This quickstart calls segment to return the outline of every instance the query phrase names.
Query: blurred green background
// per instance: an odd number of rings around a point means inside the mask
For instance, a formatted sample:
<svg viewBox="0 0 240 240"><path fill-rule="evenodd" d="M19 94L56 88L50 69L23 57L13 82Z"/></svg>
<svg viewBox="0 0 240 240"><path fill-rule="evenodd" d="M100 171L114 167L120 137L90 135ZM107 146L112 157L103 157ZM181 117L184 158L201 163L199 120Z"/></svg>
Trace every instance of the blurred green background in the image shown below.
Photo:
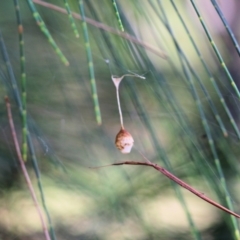
<svg viewBox="0 0 240 240"><path fill-rule="evenodd" d="M102 120L102 125L97 124L94 111L87 58L81 21L75 19L80 37L75 37L67 15L54 10L51 6L47 7L39 5L35 0L35 5L53 38L71 65L67 67L63 64L37 25L26 1L19 1L24 31L27 89L27 107L29 128L37 158L46 203L52 222L55 233L55 239L137 239L141 240L158 239L184 239L225 240L238 239L238 222L227 214L217 209L185 190L180 188L158 172L144 166L118 166L92 170L88 167L100 166L122 161L144 161L141 152L151 161L164 167L181 179L211 198L228 208L220 177L216 168L208 137L202 123L201 109L205 114L206 119L216 152L220 161L234 211L239 213L239 145L237 133L232 126L231 121L239 125L239 100L220 65L196 15L190 1L152 1L138 0L132 1L122 0L117 1L119 13L125 30L122 34L111 0L84 1L85 16L104 25L104 29L87 23ZM1 93L0 136L0 239L27 239L35 240L44 238L40 222L18 163L8 122L4 99L5 94L10 97L19 142L22 140L21 119L4 59L1 53L0 64ZM239 80L239 57L210 1L197 1L198 6L231 74L237 85ZM13 1L0 1L0 28L18 85L21 92L21 76L17 24L15 10ZM115 88L110 75L120 75L132 73L145 76L146 80L129 77L124 78L120 87L120 96L123 114L124 126L132 135L135 141L133 151L127 155L121 154L114 144L116 135L120 129L120 123ZM230 121L210 80L171 2L175 3L206 63L212 73L230 112L233 117ZM232 0L226 5L223 0L218 2L234 33L238 37L237 25L239 18L236 10L240 3ZM176 40L191 65L193 73L194 90L198 93L199 100L194 99L191 85L184 72L188 67L182 61L182 55L174 43L174 37L168 32L170 26ZM31 154L28 154L27 168L41 204L36 175L33 168ZM216 108L229 136L224 136L209 104L209 98ZM68 1L72 11L79 14L78 1ZM64 1L58 0L46 1L64 9ZM154 52L139 44L139 40L154 48ZM130 34L137 42L127 39L125 34ZM209 97L203 93L202 85L208 91ZM195 79L194 73L199 75L200 83ZM165 59L155 53L165 53ZM109 32L107 27L112 28L116 33ZM109 59L109 67L105 62Z"/></svg>

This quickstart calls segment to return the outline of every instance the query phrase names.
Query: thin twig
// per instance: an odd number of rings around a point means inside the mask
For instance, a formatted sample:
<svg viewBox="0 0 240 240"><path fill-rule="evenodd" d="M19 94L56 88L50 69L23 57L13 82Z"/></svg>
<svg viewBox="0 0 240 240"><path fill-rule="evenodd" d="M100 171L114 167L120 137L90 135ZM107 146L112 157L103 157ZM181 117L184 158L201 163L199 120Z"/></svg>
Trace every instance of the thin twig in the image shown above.
<svg viewBox="0 0 240 240"><path fill-rule="evenodd" d="M45 234L45 239L47 240L51 240L51 239L48 232L47 226L44 219L42 212L38 203L36 195L29 176L24 162L22 157L20 147L18 141L12 116L11 107L8 97L5 97L5 101L7 109L8 118L15 147L20 165L26 181L29 189L35 206L39 215L42 226L42 228Z"/></svg>
<svg viewBox="0 0 240 240"><path fill-rule="evenodd" d="M237 214L230 210L219 204L207 197L202 193L192 187L183 181L178 178L174 175L162 167L158 166L157 164L153 163L148 160L148 162L129 161L122 162L110 164L111 165L103 166L104 167L110 166L125 165L140 165L152 167L170 179L175 182L182 187L186 189L205 201L218 208L238 218L240 218L240 215ZM100 167L93 167L93 169L102 168Z"/></svg>
<svg viewBox="0 0 240 240"><path fill-rule="evenodd" d="M118 31L113 28L101 23L89 18L85 17L85 21L89 24L90 24L100 29L102 29L108 32L110 32L119 36L132 42L142 46L143 47L148 50L160 57L164 59L167 59L167 54L162 50L157 50L148 44L143 42L128 34L123 32ZM67 10L66 10L53 4L48 3L40 0L32 0L34 3L48 8L68 15ZM72 16L77 19L82 20L82 18L78 13L72 12Z"/></svg>

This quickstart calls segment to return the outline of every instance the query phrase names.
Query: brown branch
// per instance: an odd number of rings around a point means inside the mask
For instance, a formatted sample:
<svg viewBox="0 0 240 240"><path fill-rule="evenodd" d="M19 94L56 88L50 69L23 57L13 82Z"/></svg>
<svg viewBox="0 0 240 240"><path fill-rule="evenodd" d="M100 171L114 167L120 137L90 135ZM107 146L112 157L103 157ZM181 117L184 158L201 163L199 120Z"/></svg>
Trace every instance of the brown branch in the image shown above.
<svg viewBox="0 0 240 240"><path fill-rule="evenodd" d="M42 228L44 232L46 240L51 240L51 239L48 232L47 226L44 220L44 218L37 200L37 198L29 176L24 162L22 158L21 152L17 137L13 120L12 116L11 107L8 97L5 97L5 101L7 109L8 118L15 147L17 154L18 159L20 163L21 168L23 173L29 189L35 206L39 215L42 226Z"/></svg>
<svg viewBox="0 0 240 240"><path fill-rule="evenodd" d="M96 21L92 19L85 17L86 22L100 29L102 29L108 32L110 32L119 36L132 42L142 46L143 47L151 52L164 59L167 59L167 55L166 54L163 50L157 50L148 44L141 41L130 35L126 33L121 32L117 30L102 23ZM62 13L67 14L67 10L64 9L53 4L49 3L39 0L32 0L33 2L37 4L48 8ZM80 14L73 12L72 11L72 16L77 19L82 20L82 18Z"/></svg>
<svg viewBox="0 0 240 240"><path fill-rule="evenodd" d="M186 189L205 201L218 208L238 218L240 218L240 215L237 214L230 210L219 204L207 197L202 193L196 190L192 187L183 181L178 178L174 175L162 167L158 166L158 165L153 163L148 160L148 162L144 162L128 161L118 163L114 163L106 166L127 165L140 165L152 167L170 179L175 182L182 187Z"/></svg>

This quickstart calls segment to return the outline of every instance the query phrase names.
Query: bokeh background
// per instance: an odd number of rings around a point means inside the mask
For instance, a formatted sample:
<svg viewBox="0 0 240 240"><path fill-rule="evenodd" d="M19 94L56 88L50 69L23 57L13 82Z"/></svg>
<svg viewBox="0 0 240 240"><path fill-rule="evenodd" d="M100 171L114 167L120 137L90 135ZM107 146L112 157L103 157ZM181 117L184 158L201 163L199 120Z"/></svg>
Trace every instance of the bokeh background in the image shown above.
<svg viewBox="0 0 240 240"><path fill-rule="evenodd" d="M50 214L56 239L120 239L136 239L143 240L158 239L167 240L179 239L229 240L238 238L238 222L225 213L206 203L189 192L179 187L157 171L143 166L118 166L96 169L89 168L127 160L144 161L141 153L151 161L164 167L189 184L211 198L227 207L226 198L209 143L208 135L203 126L203 116L199 113L203 111L213 140L213 144L220 161L234 210L239 213L239 141L236 129L232 127L231 121L235 121L238 130L239 123L239 100L217 58L193 8L191 1L149 1L143 0L129 1L125 0L117 1L118 9L126 32L122 33L111 1L107 0L95 1L83 1L86 17L103 25L87 24L93 60L98 96L103 124L97 124L94 111L87 58L81 21L75 18L80 37L75 37L67 15L55 10L53 5L65 9L63 0L48 0L49 6L41 6L39 1L33 1L52 36L70 63L68 67L63 64L35 22L27 1L19 1L24 31L27 89L27 106L29 130L37 158L46 205ZM5 61L1 51L0 64L1 93L0 110L0 240L44 239L40 222L18 163L8 122L4 99L5 94L10 97L15 124L19 141L22 141L22 127L18 104L15 99ZM236 84L239 85L239 57L219 17L210 1L201 0L196 3L229 70ZM18 85L21 93L21 80L18 34L15 10L13 1L0 1L0 28ZM127 155L121 154L114 144L116 135L120 129L120 123L115 88L110 75L131 74L144 75L146 79L127 77L121 82L120 93L124 124L135 140L132 152ZM235 0L223 1L217 1L237 40L239 37L239 2ZM230 120L188 36L172 3L174 3L179 13L192 35L195 43L209 68L233 118ZM192 94L192 86L183 71L189 68L182 61L184 53L193 70L192 75L194 87L199 97L200 111ZM41 201L36 174L33 167L31 154L28 154L27 167L39 199ZM227 131L224 135L211 109L209 101L215 106ZM68 1L72 11L79 14L79 7L77 1ZM176 47L170 28L178 45L182 50L183 54ZM136 41L126 39L127 34L131 35ZM208 92L207 97L202 90L203 85ZM150 46L152 50L147 49L145 45ZM194 74L199 76L198 82Z"/></svg>

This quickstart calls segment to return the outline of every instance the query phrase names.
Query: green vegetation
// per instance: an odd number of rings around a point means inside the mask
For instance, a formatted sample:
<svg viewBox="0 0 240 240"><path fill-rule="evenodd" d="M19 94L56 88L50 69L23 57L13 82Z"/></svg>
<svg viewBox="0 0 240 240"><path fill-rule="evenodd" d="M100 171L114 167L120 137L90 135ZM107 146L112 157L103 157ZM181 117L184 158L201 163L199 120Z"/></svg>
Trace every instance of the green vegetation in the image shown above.
<svg viewBox="0 0 240 240"><path fill-rule="evenodd" d="M184 240L193 239L240 240L238 219L212 206L154 170L145 166L120 166L90 169L118 162L133 161L144 162L146 158L164 168L205 195L234 212L239 213L239 141L240 137L239 126L239 45L235 36L239 35L234 24L238 16L234 11L239 3L233 3L233 8L226 9L224 3L218 5L218 1L171 0L167 1L155 0L124 1L116 0L86 1L54 0L3 1L0 5L0 91L2 96L0 118L1 143L0 150L0 239L45 239L40 221L19 164L10 129L4 97L9 96L17 136L23 158L45 217L51 240L76 239L95 239ZM118 88L124 127L134 137L134 146L129 154L122 154L115 146L115 138L121 127L115 86L112 80L124 75L124 80Z"/></svg>

